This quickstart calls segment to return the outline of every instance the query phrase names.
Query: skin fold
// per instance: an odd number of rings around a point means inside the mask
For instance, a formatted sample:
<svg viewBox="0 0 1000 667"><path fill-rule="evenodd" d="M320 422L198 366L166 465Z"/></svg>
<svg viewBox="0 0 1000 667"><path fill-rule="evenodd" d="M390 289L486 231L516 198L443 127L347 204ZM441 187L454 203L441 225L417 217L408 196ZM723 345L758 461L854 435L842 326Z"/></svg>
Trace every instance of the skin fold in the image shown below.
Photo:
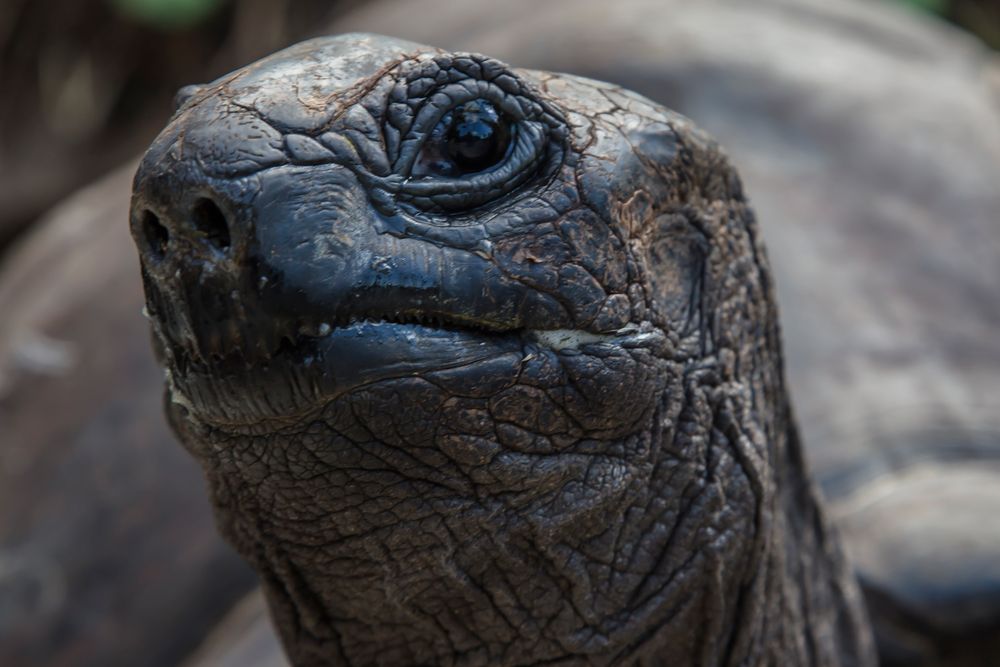
<svg viewBox="0 0 1000 667"><path fill-rule="evenodd" d="M176 433L206 471L220 530L261 575L273 619L295 665L442 664L873 665L874 657L858 590L807 477L785 386L774 288L759 231L736 172L716 144L684 118L624 89L577 77L513 69L482 55L458 54L382 37L355 34L307 41L179 96L177 113L146 154L135 178L130 223L140 256L155 347L167 373L167 412ZM486 167L440 166L443 129L494 110L505 138Z"/></svg>

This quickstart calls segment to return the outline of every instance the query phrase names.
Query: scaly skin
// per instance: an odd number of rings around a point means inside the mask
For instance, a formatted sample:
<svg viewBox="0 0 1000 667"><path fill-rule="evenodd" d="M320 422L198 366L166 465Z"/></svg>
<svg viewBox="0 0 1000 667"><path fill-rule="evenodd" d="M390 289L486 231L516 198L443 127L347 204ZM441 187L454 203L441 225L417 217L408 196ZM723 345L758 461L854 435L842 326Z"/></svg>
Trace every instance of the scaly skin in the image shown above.
<svg viewBox="0 0 1000 667"><path fill-rule="evenodd" d="M874 659L858 592L807 478L786 392L773 288L759 232L735 171L715 144L687 120L628 91L576 77L513 69L482 56L456 54L380 37L351 35L308 41L182 96L178 113L147 153L135 178L132 217L156 344L168 376L168 411L173 427L207 472L221 531L259 572L287 651L295 665L435 664L872 665ZM491 102L511 124L514 147L489 170L444 177L416 171L442 113L474 98Z"/></svg>

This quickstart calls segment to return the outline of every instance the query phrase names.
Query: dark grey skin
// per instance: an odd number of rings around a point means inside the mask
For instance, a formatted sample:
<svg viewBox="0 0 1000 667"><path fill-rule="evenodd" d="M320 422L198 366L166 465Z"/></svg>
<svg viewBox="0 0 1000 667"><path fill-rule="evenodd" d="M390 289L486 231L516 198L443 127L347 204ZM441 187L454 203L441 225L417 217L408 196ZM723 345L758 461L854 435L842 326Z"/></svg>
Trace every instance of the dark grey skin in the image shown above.
<svg viewBox="0 0 1000 667"><path fill-rule="evenodd" d="M135 178L131 216L157 349L168 373L168 412L175 430L207 472L220 530L259 572L287 652L295 665L433 664L874 665L875 659L857 587L807 477L784 383L779 329L770 273L757 226L736 173L716 144L684 118L620 88L575 77L509 68L482 55L454 54L382 37L348 35L305 42L181 96L176 116L148 151ZM475 100L486 100L511 138L490 164L456 165L439 133L453 126L443 115Z"/></svg>

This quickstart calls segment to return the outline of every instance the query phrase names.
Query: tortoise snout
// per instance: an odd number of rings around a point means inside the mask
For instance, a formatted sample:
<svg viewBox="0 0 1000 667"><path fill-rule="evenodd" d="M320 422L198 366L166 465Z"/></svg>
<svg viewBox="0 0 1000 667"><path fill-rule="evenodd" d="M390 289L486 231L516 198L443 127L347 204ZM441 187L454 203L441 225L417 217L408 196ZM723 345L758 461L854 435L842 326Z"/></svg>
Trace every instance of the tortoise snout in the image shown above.
<svg viewBox="0 0 1000 667"><path fill-rule="evenodd" d="M160 171L151 173L152 169L141 172L135 183L130 220L131 231L140 256L148 313L164 344L179 350L183 348L191 359L205 359L212 355L225 355L239 347L246 354L251 345L230 330L239 328L237 324L257 319L253 264L246 254L252 232L250 208L241 205L234 194L226 191L227 182L185 170L185 165L163 161L155 165Z"/></svg>

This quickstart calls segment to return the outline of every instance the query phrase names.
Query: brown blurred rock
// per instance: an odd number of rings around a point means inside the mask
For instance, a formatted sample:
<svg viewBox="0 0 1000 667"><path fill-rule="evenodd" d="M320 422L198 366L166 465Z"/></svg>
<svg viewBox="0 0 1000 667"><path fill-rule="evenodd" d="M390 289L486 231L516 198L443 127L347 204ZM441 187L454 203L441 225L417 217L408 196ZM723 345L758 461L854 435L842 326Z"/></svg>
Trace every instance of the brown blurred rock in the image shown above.
<svg viewBox="0 0 1000 667"><path fill-rule="evenodd" d="M183 663L182 667L288 667L288 663L272 628L262 592L258 589L241 600L203 643L192 657Z"/></svg>
<svg viewBox="0 0 1000 667"><path fill-rule="evenodd" d="M172 666L195 647L220 615L256 583L251 571L216 536L200 471L167 431L162 412L162 374L151 358L136 261L126 227L128 192L134 166L127 166L74 196L54 211L0 272L0 508L0 666Z"/></svg>
<svg viewBox="0 0 1000 667"><path fill-rule="evenodd" d="M876 627L883 654L882 667L995 667L1000 653L1000 626L997 611L1000 607L1000 505L1000 463L973 458L965 463L954 461L947 465L928 462L917 463L865 485L836 505L836 519L851 547L856 569L861 573L870 609L880 622Z"/></svg>

